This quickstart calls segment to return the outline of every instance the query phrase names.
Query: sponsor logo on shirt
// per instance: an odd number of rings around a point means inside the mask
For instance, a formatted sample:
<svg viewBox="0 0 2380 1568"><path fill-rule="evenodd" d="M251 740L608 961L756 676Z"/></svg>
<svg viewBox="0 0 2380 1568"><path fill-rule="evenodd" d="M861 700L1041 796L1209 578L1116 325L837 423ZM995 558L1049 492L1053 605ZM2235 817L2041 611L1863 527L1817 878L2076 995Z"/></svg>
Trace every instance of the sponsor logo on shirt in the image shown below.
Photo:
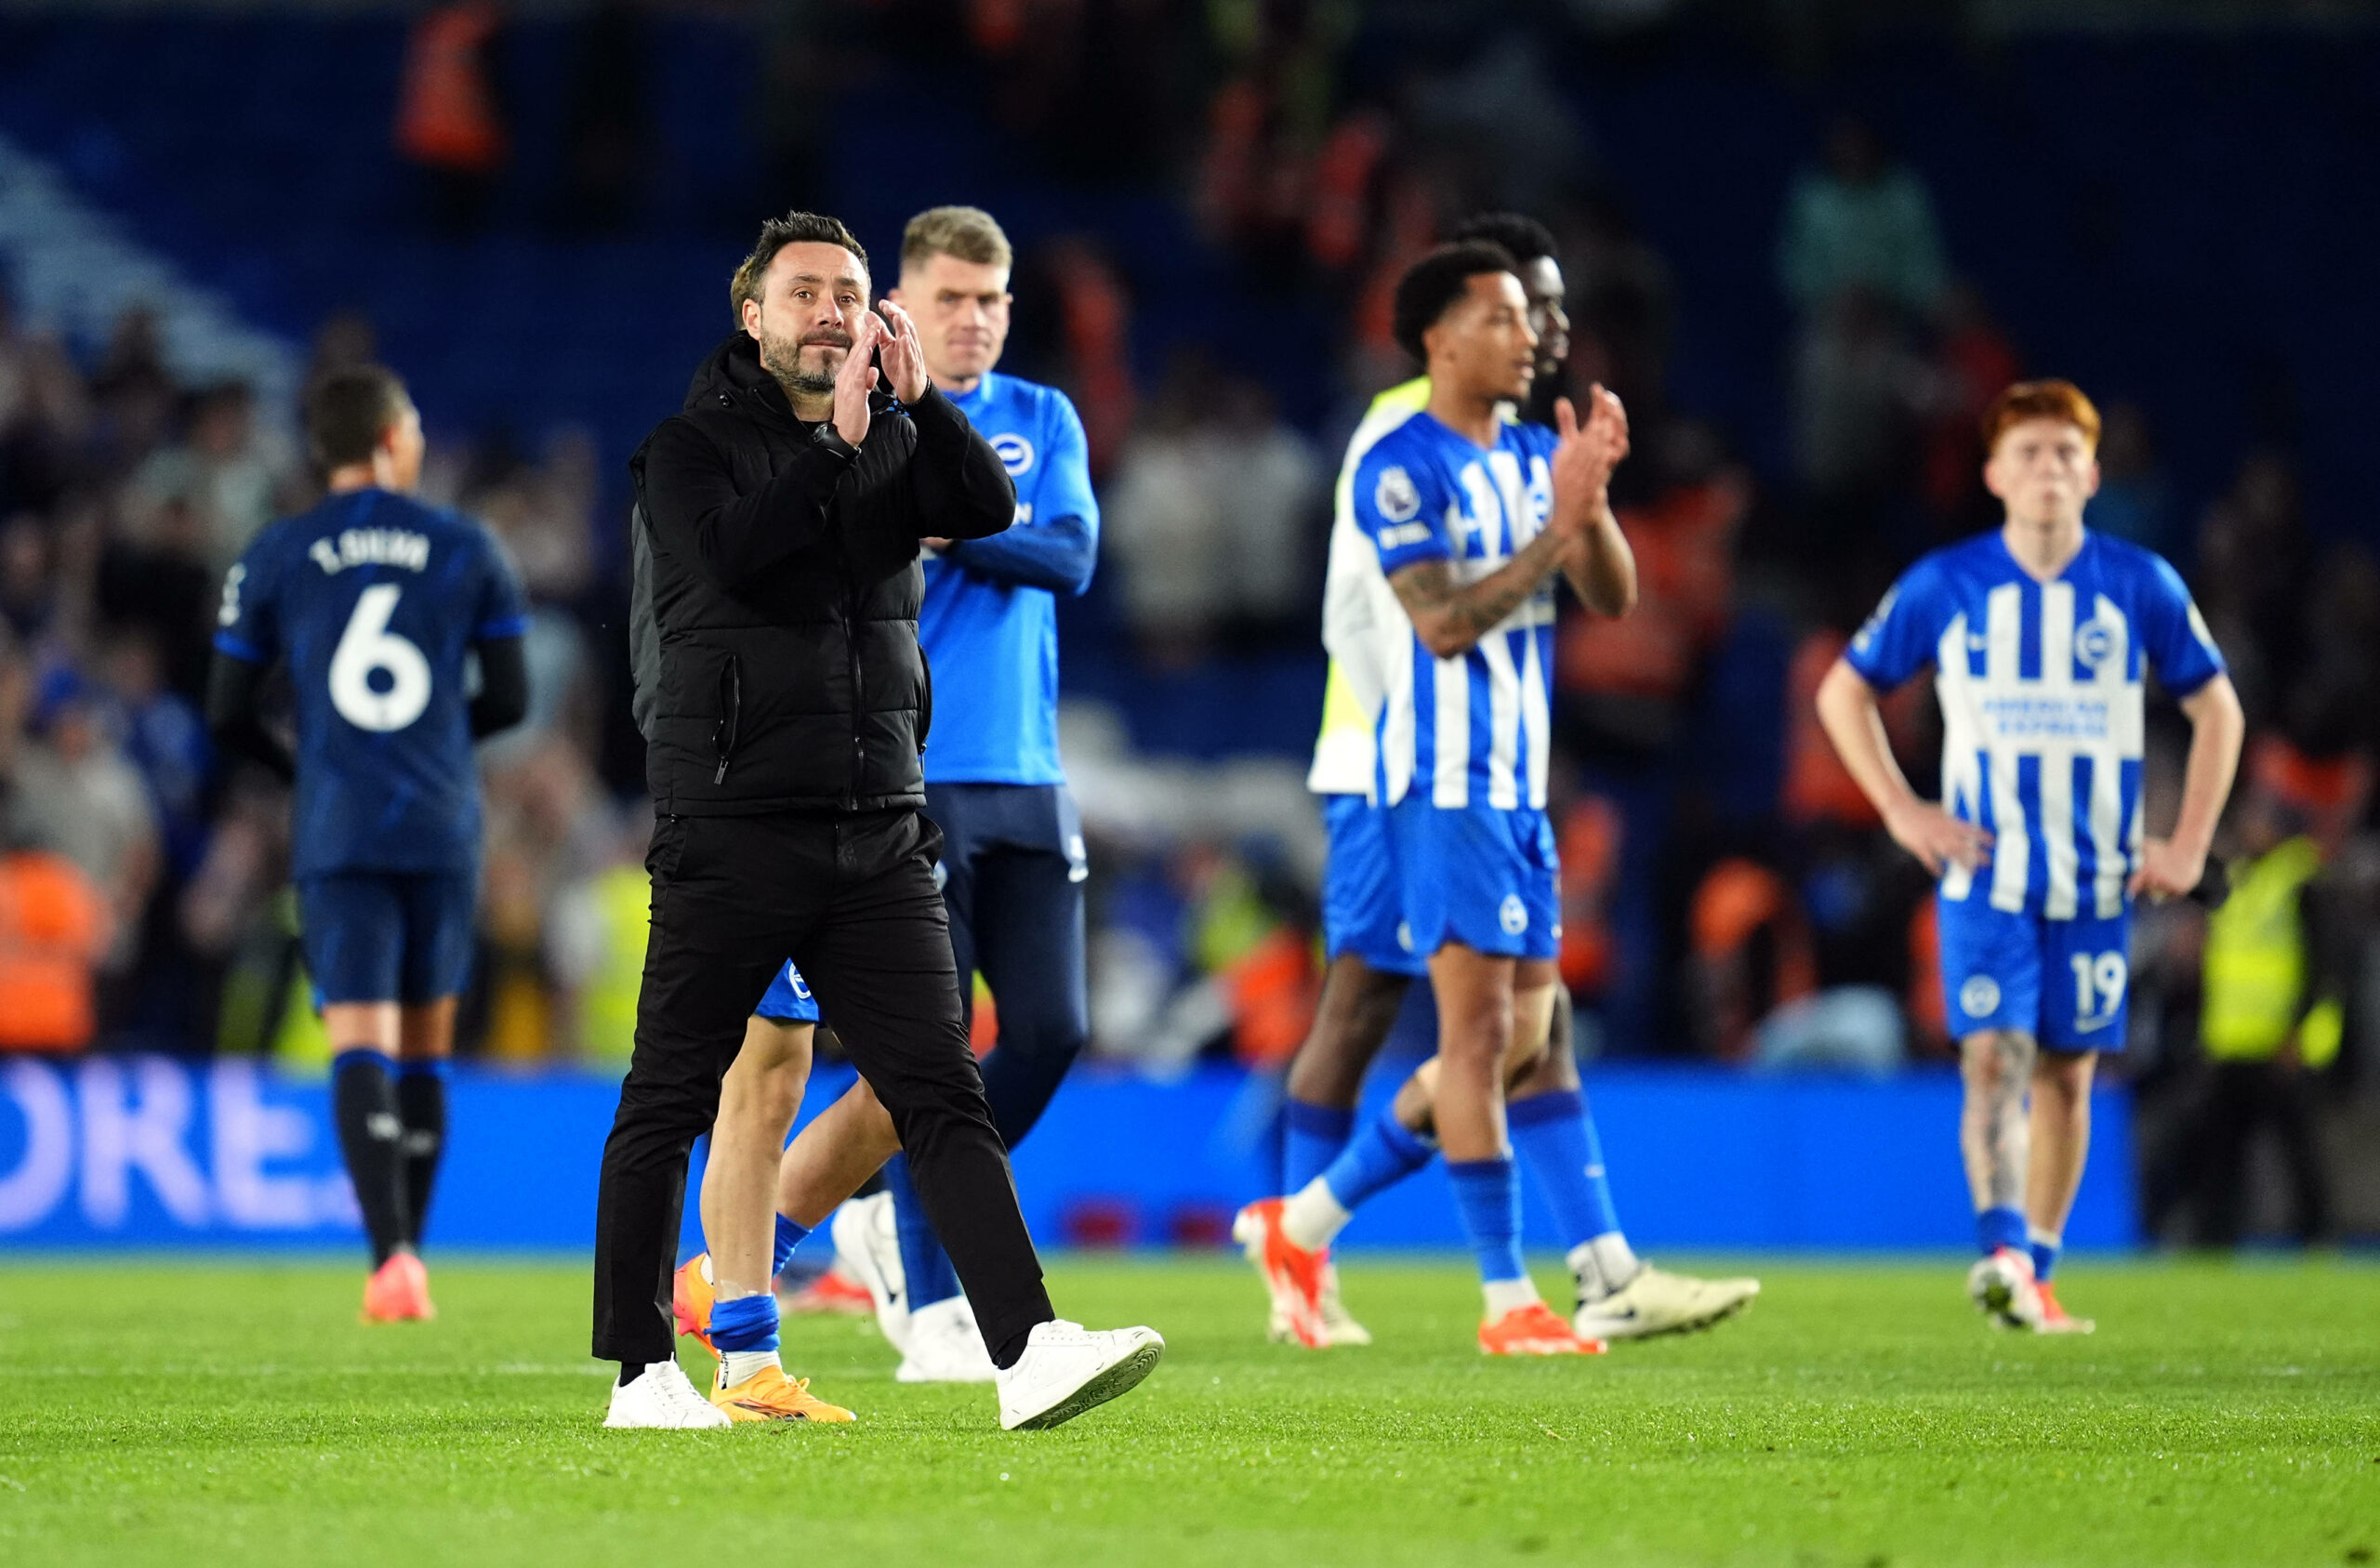
<svg viewBox="0 0 2380 1568"><path fill-rule="evenodd" d="M990 437L990 444L1000 458L1012 478L1022 476L1032 468L1036 455L1035 447L1025 437L1012 433Z"/></svg>

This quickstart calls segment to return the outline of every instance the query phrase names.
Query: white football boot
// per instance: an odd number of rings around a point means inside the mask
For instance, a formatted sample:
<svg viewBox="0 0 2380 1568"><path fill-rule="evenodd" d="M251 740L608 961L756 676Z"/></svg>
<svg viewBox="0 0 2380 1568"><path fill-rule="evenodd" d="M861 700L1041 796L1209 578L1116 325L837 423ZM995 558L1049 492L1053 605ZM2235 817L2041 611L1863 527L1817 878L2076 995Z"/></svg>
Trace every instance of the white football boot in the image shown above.
<svg viewBox="0 0 2380 1568"><path fill-rule="evenodd" d="M998 1376L985 1346L971 1307L963 1295L920 1307L909 1314L906 1343L895 1379L904 1383L992 1383Z"/></svg>
<svg viewBox="0 0 2380 1568"><path fill-rule="evenodd" d="M889 1192L844 1202L837 1208L830 1223L830 1234L839 1263L868 1289L881 1336L896 1350L906 1351L909 1327L905 1272L899 1248L892 1197Z"/></svg>
<svg viewBox="0 0 2380 1568"><path fill-rule="evenodd" d="M1078 1324L1058 1319L1035 1325L1025 1351L1014 1365L997 1373L1002 1427L1008 1430L1052 1428L1130 1390L1148 1376L1162 1357L1165 1342L1156 1331L1144 1326L1090 1332Z"/></svg>
<svg viewBox="0 0 2380 1568"><path fill-rule="evenodd" d="M734 1425L730 1416L695 1388L674 1359L648 1364L643 1373L626 1385L615 1384L603 1426L608 1429L651 1429L672 1430L721 1429Z"/></svg>
<svg viewBox="0 0 2380 1568"><path fill-rule="evenodd" d="M1373 1344L1371 1333L1346 1309L1341 1292L1335 1264L1326 1264L1321 1290L1317 1298L1318 1315L1325 1343L1331 1347L1359 1347ZM1267 1338L1276 1344L1301 1343L1288 1311L1276 1304L1268 1314Z"/></svg>
<svg viewBox="0 0 2380 1568"><path fill-rule="evenodd" d="M1743 1309L1760 1292L1759 1281L1749 1278L1710 1280L1664 1271L1645 1263L1623 1288L1576 1308L1572 1328L1582 1337L1608 1340L1633 1339L1702 1329Z"/></svg>
<svg viewBox="0 0 2380 1568"><path fill-rule="evenodd" d="M2043 1326L2043 1310L2029 1253L2003 1245L1977 1262L1967 1275L1967 1290L1971 1299L1998 1326L2037 1331Z"/></svg>

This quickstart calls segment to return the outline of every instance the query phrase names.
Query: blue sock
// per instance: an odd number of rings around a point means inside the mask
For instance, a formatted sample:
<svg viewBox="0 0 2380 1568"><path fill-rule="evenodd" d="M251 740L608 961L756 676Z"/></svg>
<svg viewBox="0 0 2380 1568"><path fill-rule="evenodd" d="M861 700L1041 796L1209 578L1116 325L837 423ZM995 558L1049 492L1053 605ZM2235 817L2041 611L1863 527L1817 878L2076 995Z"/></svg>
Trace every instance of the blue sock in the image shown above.
<svg viewBox="0 0 2380 1568"><path fill-rule="evenodd" d="M893 1197L899 1247L906 1277L905 1298L909 1311L960 1295L960 1286L952 1265L919 1205L906 1156L897 1154L884 1166L885 1181Z"/></svg>
<svg viewBox="0 0 2380 1568"><path fill-rule="evenodd" d="M2028 1245L2034 1265L2036 1280L2049 1281L2062 1249L2062 1237L2037 1228L2030 1228L2028 1234Z"/></svg>
<svg viewBox="0 0 2380 1568"><path fill-rule="evenodd" d="M407 1060L398 1062L395 1069L396 1075L399 1079L431 1077L443 1080L450 1076L450 1062L444 1058L426 1058Z"/></svg>
<svg viewBox="0 0 2380 1568"><path fill-rule="evenodd" d="M767 1291L715 1303L709 1331L714 1349L720 1351L768 1351L779 1347L779 1311L774 1296Z"/></svg>
<svg viewBox="0 0 2380 1568"><path fill-rule="evenodd" d="M1321 1174L1334 1200L1351 1213L1371 1196L1419 1170L1435 1156L1435 1146L1402 1127L1386 1109L1362 1129Z"/></svg>
<svg viewBox="0 0 2380 1568"><path fill-rule="evenodd" d="M1485 1282L1515 1281L1526 1276L1520 1248L1520 1196L1516 1164L1509 1158L1448 1163L1447 1168L1461 1219Z"/></svg>
<svg viewBox="0 0 2380 1568"><path fill-rule="evenodd" d="M1509 1103L1506 1120L1512 1140L1554 1211L1565 1252L1593 1239L1620 1231L1608 1184L1599 1139L1582 1090L1562 1090Z"/></svg>
<svg viewBox="0 0 2380 1568"><path fill-rule="evenodd" d="M809 1230L782 1214L774 1215L774 1235L772 1270L773 1276L782 1273L799 1244L810 1233Z"/></svg>
<svg viewBox="0 0 2380 1568"><path fill-rule="evenodd" d="M1979 1250L1987 1256L2003 1246L2022 1251L2028 1247L2028 1226L2022 1211L2011 1206L1993 1206L1981 1211L1977 1215L1977 1234Z"/></svg>
<svg viewBox="0 0 2380 1568"><path fill-rule="evenodd" d="M1283 1151L1283 1179L1280 1191L1289 1194L1302 1190L1327 1169L1347 1145L1354 1125L1353 1110L1314 1104L1291 1099L1287 1102L1284 1122Z"/></svg>

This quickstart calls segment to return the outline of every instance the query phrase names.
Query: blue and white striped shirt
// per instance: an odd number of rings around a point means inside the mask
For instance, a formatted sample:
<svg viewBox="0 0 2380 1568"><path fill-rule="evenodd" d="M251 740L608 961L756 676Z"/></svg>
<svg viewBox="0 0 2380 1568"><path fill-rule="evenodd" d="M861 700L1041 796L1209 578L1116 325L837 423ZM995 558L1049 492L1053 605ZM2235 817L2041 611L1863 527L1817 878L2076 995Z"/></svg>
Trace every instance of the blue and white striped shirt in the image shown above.
<svg viewBox="0 0 2380 1568"><path fill-rule="evenodd" d="M2112 536L2087 532L2082 550L2055 581L2041 583L2024 572L1995 530L1931 553L1905 573L1853 641L1844 657L1871 686L1889 691L1932 661L1945 725L1942 793L1946 810L1994 835L1989 865L1976 873L1952 865L1940 882L1944 898L1964 901L1981 881L1994 909L2070 920L2086 908L2100 918L2120 915L2144 832L2141 809L2145 671L2149 668L2174 695L2186 697L2225 670L2223 658L2177 573L2160 556Z"/></svg>
<svg viewBox="0 0 2380 1568"><path fill-rule="evenodd" d="M1385 688L1378 726L1379 800L1394 806L1418 786L1440 808L1542 809L1546 805L1554 603L1550 581L1461 656L1439 660L1405 617L1382 627ZM1428 560L1450 560L1459 582L1472 583L1498 570L1541 532L1551 505L1550 455L1556 439L1545 427L1504 423L1493 447L1482 448L1422 411L1381 437L1357 466L1351 495L1356 520L1373 541L1384 576Z"/></svg>

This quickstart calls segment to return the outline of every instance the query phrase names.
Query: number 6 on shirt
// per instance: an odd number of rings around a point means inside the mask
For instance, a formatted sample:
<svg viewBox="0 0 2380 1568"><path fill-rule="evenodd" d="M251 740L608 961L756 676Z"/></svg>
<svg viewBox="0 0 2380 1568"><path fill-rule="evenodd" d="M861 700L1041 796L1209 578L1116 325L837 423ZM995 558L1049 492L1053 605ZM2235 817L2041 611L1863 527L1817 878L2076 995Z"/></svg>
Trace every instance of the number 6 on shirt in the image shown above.
<svg viewBox="0 0 2380 1568"><path fill-rule="evenodd" d="M403 590L400 585L381 584L364 588L359 597L328 665L328 687L333 705L341 717L360 729L381 732L399 731L415 722L429 705L432 681L429 661L416 644L387 628ZM386 690L375 690L370 678L375 671L385 671L390 680Z"/></svg>

